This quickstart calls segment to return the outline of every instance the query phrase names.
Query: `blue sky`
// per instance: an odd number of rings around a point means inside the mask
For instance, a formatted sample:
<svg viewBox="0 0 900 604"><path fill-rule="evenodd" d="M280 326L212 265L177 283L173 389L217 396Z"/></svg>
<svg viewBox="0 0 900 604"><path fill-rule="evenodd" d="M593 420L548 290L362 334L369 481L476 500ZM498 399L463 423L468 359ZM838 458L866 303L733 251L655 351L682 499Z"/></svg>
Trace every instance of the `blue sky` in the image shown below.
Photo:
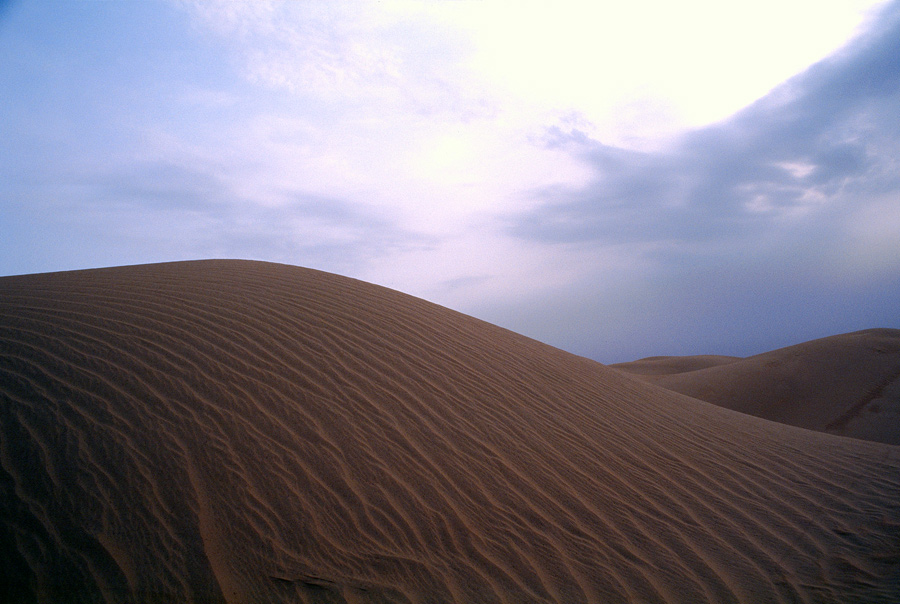
<svg viewBox="0 0 900 604"><path fill-rule="evenodd" d="M752 354L810 339L870 327L900 326L900 2L834 1L569 3L565 2L199 2L0 2L0 275L200 258L254 258L323 269L399 289L607 363L658 354Z"/></svg>

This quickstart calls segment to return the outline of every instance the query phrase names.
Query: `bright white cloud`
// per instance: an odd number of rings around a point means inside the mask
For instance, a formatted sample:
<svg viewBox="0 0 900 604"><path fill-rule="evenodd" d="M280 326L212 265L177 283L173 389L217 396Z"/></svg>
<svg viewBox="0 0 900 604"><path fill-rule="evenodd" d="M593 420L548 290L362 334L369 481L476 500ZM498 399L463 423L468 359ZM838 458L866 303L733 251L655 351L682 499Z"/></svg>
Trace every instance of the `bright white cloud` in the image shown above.
<svg viewBox="0 0 900 604"><path fill-rule="evenodd" d="M465 60L470 69L519 100L545 108L561 110L576 109L601 128L601 138L615 144L633 143L722 119L849 40L877 2L852 0L823 3L810 0L763 0L751 3L718 2L713 0L613 2L590 3L575 1L507 3L498 1L441 3L430 5L432 12L470 34L474 51Z"/></svg>

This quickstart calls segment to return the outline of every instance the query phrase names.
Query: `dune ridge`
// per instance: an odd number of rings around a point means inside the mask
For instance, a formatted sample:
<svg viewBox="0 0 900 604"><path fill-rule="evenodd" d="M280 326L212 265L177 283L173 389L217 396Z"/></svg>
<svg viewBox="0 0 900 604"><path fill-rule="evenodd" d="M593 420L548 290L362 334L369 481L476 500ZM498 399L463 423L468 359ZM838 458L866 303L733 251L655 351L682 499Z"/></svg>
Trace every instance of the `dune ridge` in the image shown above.
<svg viewBox="0 0 900 604"><path fill-rule="evenodd" d="M826 337L745 358L706 356L676 357L655 357L611 366L671 390L724 407L773 421L834 434L900 446L900 329L877 328Z"/></svg>
<svg viewBox="0 0 900 604"><path fill-rule="evenodd" d="M248 261L200 261L0 278L0 575L5 601L382 602L893 602L900 599L900 449L776 424L701 402L455 312L381 287L308 269Z"/></svg>

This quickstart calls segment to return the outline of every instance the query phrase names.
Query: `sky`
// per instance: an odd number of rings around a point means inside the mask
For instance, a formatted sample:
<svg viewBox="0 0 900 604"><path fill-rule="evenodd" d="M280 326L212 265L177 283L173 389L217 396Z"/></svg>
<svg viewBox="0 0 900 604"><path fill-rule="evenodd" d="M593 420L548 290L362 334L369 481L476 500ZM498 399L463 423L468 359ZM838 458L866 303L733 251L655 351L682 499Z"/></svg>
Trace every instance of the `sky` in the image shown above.
<svg viewBox="0 0 900 604"><path fill-rule="evenodd" d="M206 258L248 258L299 265L345 275L412 294L601 362L620 362L653 355L718 354L745 356L833 334L900 323L900 1L812 0L576 2L448 1L444 2L24 1L0 2L0 275Z"/></svg>

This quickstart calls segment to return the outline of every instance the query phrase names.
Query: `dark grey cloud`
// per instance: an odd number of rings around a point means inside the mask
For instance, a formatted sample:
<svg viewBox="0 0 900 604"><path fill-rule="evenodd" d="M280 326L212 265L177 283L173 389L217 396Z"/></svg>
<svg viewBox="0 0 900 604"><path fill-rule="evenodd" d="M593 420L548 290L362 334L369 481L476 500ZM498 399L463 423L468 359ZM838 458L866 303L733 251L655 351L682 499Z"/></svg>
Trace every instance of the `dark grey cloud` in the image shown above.
<svg viewBox="0 0 900 604"><path fill-rule="evenodd" d="M596 176L588 186L578 190L556 188L535 192L545 202L537 211L518 217L511 229L520 237L557 242L711 241L756 236L789 211L808 207L817 211L858 194L900 190L900 9L900 2L886 7L869 32L842 50L780 86L765 97L725 121L687 134L666 152L644 153L609 147L577 130L551 129L545 143L570 149L594 168Z"/></svg>

